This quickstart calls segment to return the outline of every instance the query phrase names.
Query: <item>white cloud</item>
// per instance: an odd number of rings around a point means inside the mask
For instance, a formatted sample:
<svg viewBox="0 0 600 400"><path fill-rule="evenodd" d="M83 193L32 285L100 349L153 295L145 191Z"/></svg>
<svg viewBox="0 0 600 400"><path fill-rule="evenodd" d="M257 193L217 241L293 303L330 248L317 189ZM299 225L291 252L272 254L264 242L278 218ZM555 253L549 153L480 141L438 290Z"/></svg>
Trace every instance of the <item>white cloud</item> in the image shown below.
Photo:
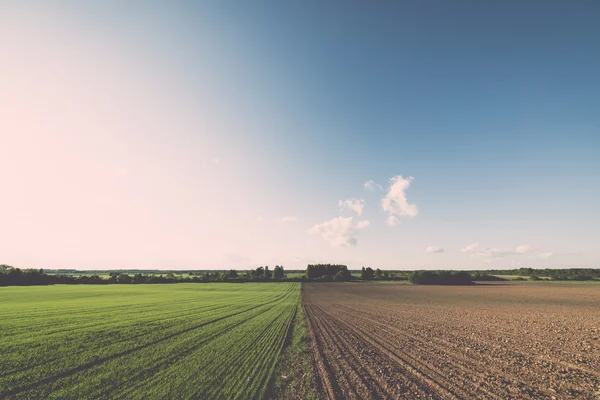
<svg viewBox="0 0 600 400"><path fill-rule="evenodd" d="M417 206L414 204L409 204L406 197L405 191L409 186L411 182L414 178L410 177L406 179L399 175L390 179L390 185L387 193L382 200L381 203L383 210L390 214L386 223L391 226L395 225L399 222L398 218L392 219L390 217L404 217L411 218L417 216L419 211Z"/></svg>
<svg viewBox="0 0 600 400"><path fill-rule="evenodd" d="M428 246L425 250L426 253L440 253L444 252L444 249L438 246Z"/></svg>
<svg viewBox="0 0 600 400"><path fill-rule="evenodd" d="M372 192L373 192L375 188L379 189L379 190L383 191L383 189L380 185L371 180L368 181L364 183L364 188Z"/></svg>
<svg viewBox="0 0 600 400"><path fill-rule="evenodd" d="M298 218L294 216L285 216L281 218L281 222L286 223L298 222Z"/></svg>
<svg viewBox="0 0 600 400"><path fill-rule="evenodd" d="M461 252L469 253L473 252L479 247L479 243L472 243L468 245L461 249Z"/></svg>
<svg viewBox="0 0 600 400"><path fill-rule="evenodd" d="M577 252L571 253L561 253L547 252L545 253L541 253L537 256L539 256L539 258L543 258L547 259L551 257L553 258L557 257L566 256L576 256L582 254Z"/></svg>
<svg viewBox="0 0 600 400"><path fill-rule="evenodd" d="M263 222L264 219L262 215L260 215L256 217L256 222Z"/></svg>
<svg viewBox="0 0 600 400"><path fill-rule="evenodd" d="M352 217L342 218L344 217L338 217L314 226L308 230L308 234L319 234L333 247L345 247L356 246L357 242L357 235L360 230L367 228L371 223L367 220L358 221L356 224Z"/></svg>
<svg viewBox="0 0 600 400"><path fill-rule="evenodd" d="M519 254L522 254L529 253L535 250L535 249L533 246L529 245L521 245L516 248L516 252Z"/></svg>
<svg viewBox="0 0 600 400"><path fill-rule="evenodd" d="M216 157L214 157L211 159L211 163L216 164L220 164L220 159Z"/></svg>
<svg viewBox="0 0 600 400"><path fill-rule="evenodd" d="M338 202L338 206L343 208L345 207L355 212L360 216L362 213L364 206L364 200L360 199L352 198L353 199L339 200Z"/></svg>
<svg viewBox="0 0 600 400"><path fill-rule="evenodd" d="M493 260L505 257L507 256L520 254L515 251L511 250L504 250L496 248L487 248L475 254L475 255L486 259Z"/></svg>
<svg viewBox="0 0 600 400"><path fill-rule="evenodd" d="M536 250L535 246L527 245L523 245L517 246L514 250L510 249L488 248L480 251L476 251L478 245L473 244L466 247L461 250L464 252L471 253L471 257L478 257L483 259L484 261L489 262L499 259L511 256L519 256L523 255L528 254Z"/></svg>
<svg viewBox="0 0 600 400"><path fill-rule="evenodd" d="M391 226L395 226L400 223L400 222L396 216L391 215L386 218L386 225Z"/></svg>

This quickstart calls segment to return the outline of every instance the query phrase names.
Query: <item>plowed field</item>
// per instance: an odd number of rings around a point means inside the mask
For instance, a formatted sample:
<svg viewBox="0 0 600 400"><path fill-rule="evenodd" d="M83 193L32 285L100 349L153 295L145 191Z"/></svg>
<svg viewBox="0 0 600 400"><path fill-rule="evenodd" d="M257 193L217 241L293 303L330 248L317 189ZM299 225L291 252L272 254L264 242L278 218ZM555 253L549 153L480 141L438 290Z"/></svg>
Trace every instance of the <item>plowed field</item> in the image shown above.
<svg viewBox="0 0 600 400"><path fill-rule="evenodd" d="M531 399L589 399L600 398L600 285L496 284L454 287L345 283L314 283L302 285L303 301L313 342L313 357L321 391L331 398L432 398L455 399L475 398L498 399L516 398Z"/></svg>

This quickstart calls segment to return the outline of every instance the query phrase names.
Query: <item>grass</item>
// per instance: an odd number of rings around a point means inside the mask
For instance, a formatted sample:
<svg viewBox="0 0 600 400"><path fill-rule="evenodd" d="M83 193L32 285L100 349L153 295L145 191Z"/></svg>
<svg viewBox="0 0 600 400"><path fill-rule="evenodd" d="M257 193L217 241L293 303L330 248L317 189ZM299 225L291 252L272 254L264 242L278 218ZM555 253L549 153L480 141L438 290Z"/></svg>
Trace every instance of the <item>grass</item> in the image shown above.
<svg viewBox="0 0 600 400"><path fill-rule="evenodd" d="M309 336L302 305L298 303L296 314L289 333L285 349L276 370L275 378L268 397L275 399L295 399L300 400L305 399L309 400L321 398L317 388L314 374L310 349Z"/></svg>
<svg viewBox="0 0 600 400"><path fill-rule="evenodd" d="M60 285L41 287L0 287L0 398L178 398L264 398L294 318L298 318L300 285L296 283L250 283L244 284L209 283L203 284L151 285Z"/></svg>
<svg viewBox="0 0 600 400"><path fill-rule="evenodd" d="M507 275L493 275L506 280L507 281L515 283L540 283L547 284L545 283L558 284L599 284L600 280L586 280L582 281L566 280L552 280L551 277L543 276L539 276L540 280L529 280L530 276Z"/></svg>
<svg viewBox="0 0 600 400"><path fill-rule="evenodd" d="M392 285L405 285L412 284L407 280L356 280L352 280L345 283L356 284L373 284Z"/></svg>
<svg viewBox="0 0 600 400"><path fill-rule="evenodd" d="M527 280L531 277L529 276L509 275L492 275L503 279L510 280L523 279ZM540 280L550 280L550 277L543 276L539 276Z"/></svg>
<svg viewBox="0 0 600 400"><path fill-rule="evenodd" d="M565 280L545 280L533 281L528 280L524 281L514 281L510 283L517 283L517 284L521 283L538 284L536 283L543 284L571 284L575 285L582 284L580 285L590 284L594 285L595 284L600 284L600 280L587 280L583 281Z"/></svg>
<svg viewBox="0 0 600 400"><path fill-rule="evenodd" d="M286 272L286 277L289 278L297 278L304 277L306 274L303 272Z"/></svg>

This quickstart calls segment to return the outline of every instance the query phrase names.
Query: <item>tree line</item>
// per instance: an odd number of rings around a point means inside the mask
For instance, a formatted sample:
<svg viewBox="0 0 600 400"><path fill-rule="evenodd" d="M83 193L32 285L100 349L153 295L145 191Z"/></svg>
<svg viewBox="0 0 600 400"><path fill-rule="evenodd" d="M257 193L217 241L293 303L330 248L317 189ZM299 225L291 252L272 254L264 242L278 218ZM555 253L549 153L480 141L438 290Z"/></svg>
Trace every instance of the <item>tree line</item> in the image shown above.
<svg viewBox="0 0 600 400"><path fill-rule="evenodd" d="M462 271L415 271L409 274L409 282L414 284L433 285L467 285L472 284L472 277L468 272Z"/></svg>
<svg viewBox="0 0 600 400"><path fill-rule="evenodd" d="M408 276L405 274L396 274L389 271L383 271L378 268L374 270L370 267L365 267L363 266L360 272L360 277L353 276L351 271L347 267L346 265L336 264L309 264L306 269L305 276L306 279L312 281L341 281L362 280L366 281L379 280L407 280Z"/></svg>
<svg viewBox="0 0 600 400"><path fill-rule="evenodd" d="M303 281L349 281L406 280L415 284L454 285L470 284L474 281L490 281L505 280L494 275L526 276L531 280L539 280L544 277L559 281L576 280L583 281L600 280L600 269L542 269L522 268L511 270L459 271L383 271L378 268L363 267L355 277L345 264L309 264L303 275L288 277L283 266L276 265L272 270L267 266L261 266L255 269L240 271L234 269L223 271L174 271L162 273L155 270L133 272L132 270L118 271L108 271L108 278L97 274L87 275L77 274L77 270L54 270L54 273L48 273L41 269L21 269L2 264L0 268L0 286L16 286L66 284L123 284L201 282L252 282Z"/></svg>
<svg viewBox="0 0 600 400"><path fill-rule="evenodd" d="M20 286L66 284L141 284L195 282L242 282L297 281L301 278L288 278L283 266L276 265L271 271L268 266L262 267L243 272L239 272L234 269L223 271L190 272L185 276L178 276L171 272L164 274L144 274L139 272L134 274L112 271L106 279L96 274L92 275L73 275L65 273L49 274L42 269L22 269L3 264L0 267L0 286Z"/></svg>
<svg viewBox="0 0 600 400"><path fill-rule="evenodd" d="M502 278L494 277L495 275L523 276L528 277L532 280L539 280L540 277L547 277L555 281L585 281L600 280L600 269L583 268L561 269L550 269L518 268L520 269L504 270L491 270L473 271L472 273L475 280L503 280Z"/></svg>
<svg viewBox="0 0 600 400"><path fill-rule="evenodd" d="M305 277L309 280L325 280L346 281L352 279L352 274L348 269L346 265L334 264L308 264L306 270Z"/></svg>

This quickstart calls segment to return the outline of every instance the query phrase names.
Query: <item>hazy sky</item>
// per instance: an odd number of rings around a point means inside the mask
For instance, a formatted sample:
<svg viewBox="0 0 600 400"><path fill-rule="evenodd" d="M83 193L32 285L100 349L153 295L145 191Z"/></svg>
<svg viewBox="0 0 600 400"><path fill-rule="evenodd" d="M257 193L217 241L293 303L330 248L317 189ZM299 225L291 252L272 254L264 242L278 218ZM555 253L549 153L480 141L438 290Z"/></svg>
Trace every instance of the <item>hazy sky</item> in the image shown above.
<svg viewBox="0 0 600 400"><path fill-rule="evenodd" d="M305 267L308 262L332 262L386 269L556 267L600 267L600 3L593 1L427 1L377 2L269 1L162 2L88 1L1 2L0 13L0 262L20 267L93 269L134 268L170 269L241 268L280 264L289 269Z"/></svg>

